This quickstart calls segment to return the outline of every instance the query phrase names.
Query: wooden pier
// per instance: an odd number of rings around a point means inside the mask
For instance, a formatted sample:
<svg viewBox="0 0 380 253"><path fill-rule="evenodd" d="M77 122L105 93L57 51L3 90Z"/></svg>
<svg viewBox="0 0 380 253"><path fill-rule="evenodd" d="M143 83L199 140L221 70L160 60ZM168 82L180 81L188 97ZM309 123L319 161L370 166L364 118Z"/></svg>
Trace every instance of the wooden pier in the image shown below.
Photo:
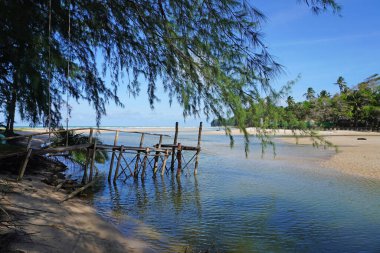
<svg viewBox="0 0 380 253"><path fill-rule="evenodd" d="M17 156L22 158L17 180L22 180L24 174L30 157L33 155L58 155L77 150L87 150L86 155L86 162L83 169L83 176L82 183L87 184L94 179L95 156L97 150L112 152L108 174L108 181L124 180L124 182L130 178L145 180L149 171L152 173L152 177L156 177L157 173L163 175L170 172L174 173L176 167L176 176L180 177L184 169L188 167L194 160L194 175L196 175L198 170L199 156L201 149L202 121L199 126L197 146L188 146L178 143L178 121L175 126L175 131L172 144L167 144L163 143L163 138L170 138L170 135L141 132L134 132L116 129L94 128L85 128L62 130L4 138L8 141L19 139L26 139L26 146L24 151L4 155L0 155L0 161L5 158ZM80 131L84 132L89 131L88 140L88 144L72 145L68 145L68 140L66 140L66 146L58 147L50 147L42 148L32 147L33 138L43 135L50 135L69 131ZM140 140L139 146L134 146L118 145L119 133L140 134ZM99 144L93 139L94 130L101 132L115 132L114 141L112 145ZM159 137L158 143L153 146L148 146L144 145L144 140L146 135L150 135ZM185 162L184 152L192 153L191 158Z"/></svg>

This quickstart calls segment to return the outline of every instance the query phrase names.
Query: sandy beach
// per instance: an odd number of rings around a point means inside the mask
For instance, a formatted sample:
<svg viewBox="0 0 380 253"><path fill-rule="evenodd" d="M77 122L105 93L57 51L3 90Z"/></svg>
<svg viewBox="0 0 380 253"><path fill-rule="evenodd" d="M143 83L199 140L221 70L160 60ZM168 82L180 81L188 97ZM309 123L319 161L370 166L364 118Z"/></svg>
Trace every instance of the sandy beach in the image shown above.
<svg viewBox="0 0 380 253"><path fill-rule="evenodd" d="M82 200L76 198L62 203L59 202L67 195L61 192L56 192L53 187L41 182L41 177L35 176L27 176L26 179L18 183L0 178L0 182L2 186L7 185L11 190L5 194L1 194L0 204L6 210L9 215L11 227L21 228L23 232L22 231L15 243L11 243L11 248L20 252L135 252L155 252L145 242L129 237L124 236L112 225L97 215L95 209L87 204Z"/></svg>
<svg viewBox="0 0 380 253"><path fill-rule="evenodd" d="M342 172L355 176L363 177L371 179L380 180L380 133L370 132L340 131L322 131L318 133L332 143L337 146L338 150L330 159L326 160L320 161L320 165L327 168L337 169ZM298 141L299 144L312 144L310 137L300 137ZM296 140L290 136L278 138L282 141L296 144Z"/></svg>

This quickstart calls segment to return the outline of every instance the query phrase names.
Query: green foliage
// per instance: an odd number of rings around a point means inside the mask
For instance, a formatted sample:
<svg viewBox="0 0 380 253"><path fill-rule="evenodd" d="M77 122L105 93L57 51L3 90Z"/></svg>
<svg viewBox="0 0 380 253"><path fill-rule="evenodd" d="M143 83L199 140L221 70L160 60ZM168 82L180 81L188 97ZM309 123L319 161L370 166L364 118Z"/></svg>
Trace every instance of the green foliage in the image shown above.
<svg viewBox="0 0 380 253"><path fill-rule="evenodd" d="M337 84L340 84L340 93L331 96L326 90L322 90L317 98L315 95L315 90L310 86L305 94L307 100L302 102L295 102L292 96L288 96L286 100L287 107L277 106L273 103L268 102L270 99L260 101L246 108L249 116L246 119L246 125L254 127L278 129L277 128L306 130L304 129L312 129L316 127L326 128L339 127L373 127L375 128L380 126L380 75L374 75L350 89L346 84L343 77L338 78ZM235 122L233 116L227 122Z"/></svg>
<svg viewBox="0 0 380 253"><path fill-rule="evenodd" d="M68 146L84 144L87 144L89 140L88 136L84 136L86 135L80 133L76 133L73 131L70 131L66 132L59 132L54 134L54 138L52 139L54 147L55 146L62 146L66 145L66 140L68 144ZM69 155L71 156L72 160L80 164L85 164L86 160L87 150L75 150L73 151L69 151ZM98 163L103 163L103 165L108 158L108 154L106 151L102 150L97 150L95 156L95 161ZM102 144L102 143L97 137L93 137L93 140L96 140L97 144Z"/></svg>
<svg viewBox="0 0 380 253"><path fill-rule="evenodd" d="M65 93L76 100L82 99L88 101L96 111L97 124L106 112L106 104L111 101L122 106L117 92L121 79L125 74L131 78L127 86L128 91L135 96L140 93L140 79L146 82L151 107L158 99L155 92L160 79L171 101L175 98L183 108L184 117L192 115L197 116L201 111L208 117L214 116L222 125L227 126L227 119L234 115L236 125L244 131L247 118L253 119L245 108L261 102L261 87L270 98L276 94L268 82L280 72L281 66L273 60L262 40L261 26L265 19L264 15L245 0L217 0L195 1L186 0L132 1L117 0L109 1L46 1L36 0L26 1L16 0L0 2L0 104L5 115L7 131L13 130L16 105L23 120L29 121L33 126L40 123L47 124L50 110L53 127L60 125L62 106L67 103ZM316 14L329 9L339 11L340 7L332 0L304 0ZM105 76L110 76L111 82L110 86L104 83ZM70 22L71 37L68 32ZM97 70L100 64L103 71ZM68 65L71 71L67 74Z"/></svg>

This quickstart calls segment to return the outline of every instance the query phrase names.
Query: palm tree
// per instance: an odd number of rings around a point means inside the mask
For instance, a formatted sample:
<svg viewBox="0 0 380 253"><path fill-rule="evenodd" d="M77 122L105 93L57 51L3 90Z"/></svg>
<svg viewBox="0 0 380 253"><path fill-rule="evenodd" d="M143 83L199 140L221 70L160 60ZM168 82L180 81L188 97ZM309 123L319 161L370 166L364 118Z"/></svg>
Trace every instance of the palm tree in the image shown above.
<svg viewBox="0 0 380 253"><path fill-rule="evenodd" d="M342 76L339 76L335 84L338 85L341 93L346 93L348 90L347 84Z"/></svg>
<svg viewBox="0 0 380 253"><path fill-rule="evenodd" d="M286 100L288 107L290 107L294 105L295 103L294 98L292 96L288 96L287 100Z"/></svg>
<svg viewBox="0 0 380 253"><path fill-rule="evenodd" d="M325 90L322 90L319 95L320 98L326 98L330 97L330 93Z"/></svg>
<svg viewBox="0 0 380 253"><path fill-rule="evenodd" d="M304 95L308 101L310 101L314 99L315 97L315 92L313 88L311 87L310 86L307 90L307 91Z"/></svg>

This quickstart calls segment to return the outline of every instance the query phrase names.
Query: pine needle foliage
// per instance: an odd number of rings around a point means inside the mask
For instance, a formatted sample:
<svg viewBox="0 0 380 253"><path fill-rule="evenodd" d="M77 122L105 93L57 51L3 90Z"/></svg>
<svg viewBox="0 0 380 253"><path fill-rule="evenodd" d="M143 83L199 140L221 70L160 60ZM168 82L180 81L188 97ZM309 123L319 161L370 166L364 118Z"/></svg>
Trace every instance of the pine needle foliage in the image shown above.
<svg viewBox="0 0 380 253"><path fill-rule="evenodd" d="M75 131L71 130L67 132L58 132L54 134L53 142L53 146L65 146L67 141L68 146L71 146L83 144L88 144L88 136L81 133L75 133ZM69 155L71 159L79 164L84 165L86 161L87 150L76 150L72 151L69 151ZM96 150L95 158L95 162L104 164L109 157L107 152L103 150ZM96 137L93 137L100 146L102 143L100 139Z"/></svg>
<svg viewBox="0 0 380 253"><path fill-rule="evenodd" d="M149 99L149 103L152 108L157 100L156 91L158 86L162 85L171 103L174 99L183 107L183 117L197 116L202 113L209 117L216 117L225 127L227 118L234 116L240 129L246 134L244 119L248 117L246 108L259 101L263 94L268 97L277 95L270 85L270 80L276 77L281 71L281 65L277 63L268 51L262 39L262 26L266 16L246 0L141 0L137 1L113 0L94 1L90 0L69 0L51 1L51 6L47 0L17 0L9 1L1 0L0 5L0 85L0 102L5 114L7 130L13 130L16 105L23 120L29 121L32 125L41 124L48 125L49 109L51 112L53 126L60 126L62 108L67 103L65 94L78 101L85 100L95 109L97 125L106 113L106 105L111 101L123 107L118 90L122 80L129 79L126 85L129 93L137 97L141 90L141 83L145 84ZM330 9L338 12L340 8L334 0L302 0L316 13ZM106 85L105 76L110 76L111 83ZM68 34L70 12L71 38ZM69 76L67 72L68 63L71 70ZM51 14L51 24L49 30L49 14ZM226 127L227 135L231 132Z"/></svg>

